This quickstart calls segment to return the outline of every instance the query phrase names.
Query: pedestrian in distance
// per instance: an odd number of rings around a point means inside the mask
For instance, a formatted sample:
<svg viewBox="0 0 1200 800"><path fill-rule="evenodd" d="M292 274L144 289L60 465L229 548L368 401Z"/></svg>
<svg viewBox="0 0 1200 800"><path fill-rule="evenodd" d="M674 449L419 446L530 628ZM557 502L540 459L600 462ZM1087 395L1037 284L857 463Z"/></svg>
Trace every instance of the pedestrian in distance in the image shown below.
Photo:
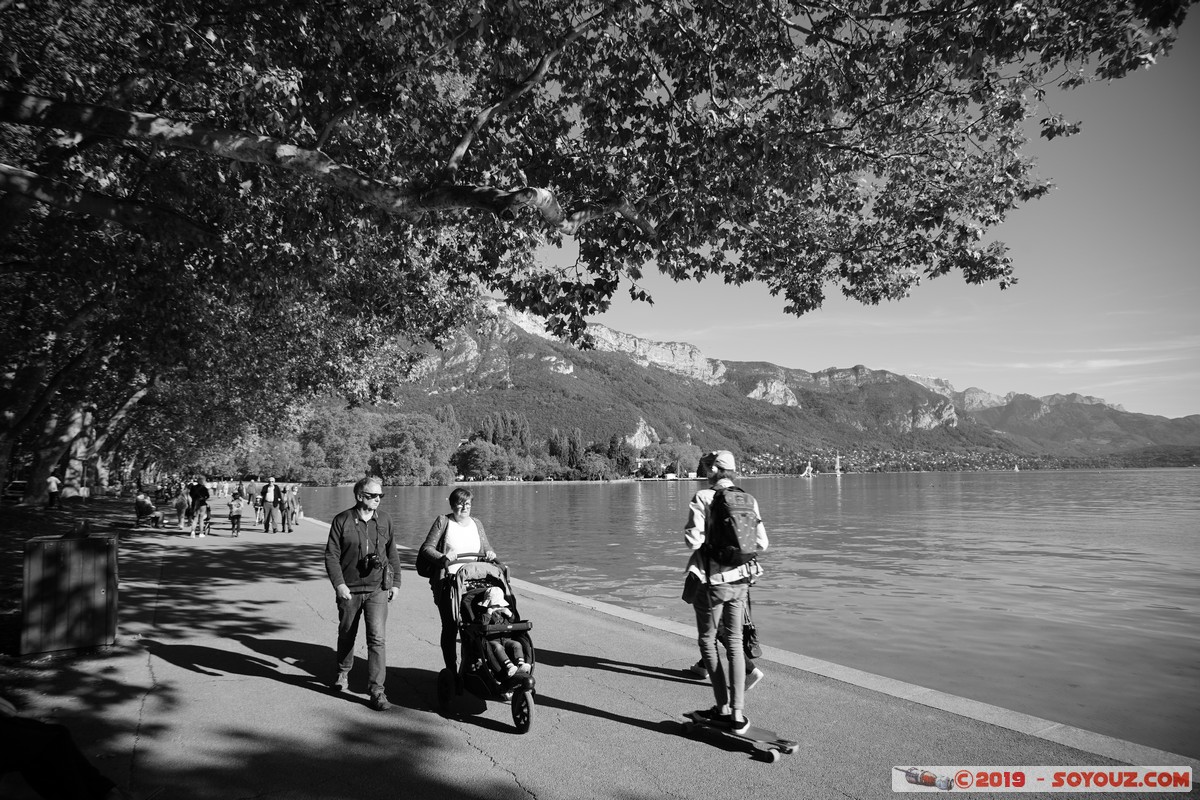
<svg viewBox="0 0 1200 800"><path fill-rule="evenodd" d="M723 510L727 505L724 496L720 498L720 507L714 508L714 502L727 491L735 491L736 463L732 453L723 450L710 453L701 459L700 472L708 479L709 487L699 490L690 501L684 540L692 552L686 569L688 581L698 586L692 599L701 656L711 681L715 704L712 708L695 712L695 716L709 724L738 733L748 730L751 725L744 712L746 669L742 632L747 597L751 582L763 573L756 557L739 564L740 556L723 562L714 557L720 526L727 524ZM756 501L752 501L753 530L743 532L753 539L752 551L760 552L768 548L768 539ZM728 674L718 654L718 634L723 628Z"/></svg>
<svg viewBox="0 0 1200 800"><path fill-rule="evenodd" d="M47 501L46 508L51 509L57 507L62 482L55 474L51 473L46 480L47 488Z"/></svg>
<svg viewBox="0 0 1200 800"><path fill-rule="evenodd" d="M482 521L472 516L472 493L467 489L459 487L452 491L449 498L450 512L438 516L434 521L421 547L421 556L430 562L440 564L442 568L429 577L431 588L442 626L440 644L446 669L453 675L458 675L456 648L458 631L454 616L453 601L449 578L462 565L453 563L460 553L485 553L484 560L493 561L497 558L488 540Z"/></svg>
<svg viewBox="0 0 1200 800"><path fill-rule="evenodd" d="M135 526L142 524L143 521L148 521L152 528L158 528L162 526L164 516L163 512L156 509L153 502L147 494L143 491L139 491L136 495L134 500L135 520Z"/></svg>
<svg viewBox="0 0 1200 800"><path fill-rule="evenodd" d="M295 523L295 509L297 502L297 486L294 484L290 486L283 487L282 516L282 522L285 533L292 533Z"/></svg>
<svg viewBox="0 0 1200 800"><path fill-rule="evenodd" d="M274 477L269 477L267 484L263 486L260 492L262 503L264 532L275 533L283 530L283 512L284 501L283 488L277 485Z"/></svg>
<svg viewBox="0 0 1200 800"><path fill-rule="evenodd" d="M325 552L325 563L327 574L335 590L339 623L336 650L337 675L331 686L337 692L347 691L349 675L354 661L354 648L360 621L365 617L368 654L367 663L367 686L371 708L384 712L391 706L385 691L386 667L386 626L389 604L397 592L400 582L400 567L391 518L378 508L383 495L381 481L367 476L353 486L357 505L333 517Z"/></svg>
<svg viewBox="0 0 1200 800"><path fill-rule="evenodd" d="M185 519L187 516L189 505L189 500L184 486L181 483L174 498L173 505L176 514L177 526L182 530L185 526Z"/></svg>
<svg viewBox="0 0 1200 800"><path fill-rule="evenodd" d="M229 516L232 533L232 536L236 537L240 536L241 520L245 503L244 499L240 492L235 492L232 497L229 503Z"/></svg>
<svg viewBox="0 0 1200 800"><path fill-rule="evenodd" d="M286 497L287 517L289 525L289 531L298 525L302 512L299 493L300 488L299 484L292 484L288 489Z"/></svg>
<svg viewBox="0 0 1200 800"><path fill-rule="evenodd" d="M206 537L210 524L210 509L208 504L211 494L203 476L197 475L189 489L190 507L192 519L190 538Z"/></svg>

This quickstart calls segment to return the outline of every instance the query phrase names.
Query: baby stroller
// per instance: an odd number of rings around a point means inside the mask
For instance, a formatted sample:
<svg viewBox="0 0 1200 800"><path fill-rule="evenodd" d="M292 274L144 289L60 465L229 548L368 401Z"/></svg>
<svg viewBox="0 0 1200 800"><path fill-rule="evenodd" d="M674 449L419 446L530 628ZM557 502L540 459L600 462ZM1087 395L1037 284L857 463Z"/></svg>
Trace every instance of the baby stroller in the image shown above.
<svg viewBox="0 0 1200 800"><path fill-rule="evenodd" d="M529 635L533 623L520 617L508 579L508 568L502 564L480 560L485 553L461 554L452 564L462 564L455 573L445 578L451 597L452 607L461 642L458 676L445 669L440 671L438 681L438 700L443 709L450 704L452 695L461 694L464 688L472 694L485 700L511 701L513 721L519 733L526 733L531 727L534 715L534 679L532 673L535 663L535 651ZM501 638L512 638L521 645L530 671L510 676L494 671L489 662L487 650L488 641ZM500 624L487 624L477 621L479 610L476 601L492 587L500 587L512 613L512 621Z"/></svg>

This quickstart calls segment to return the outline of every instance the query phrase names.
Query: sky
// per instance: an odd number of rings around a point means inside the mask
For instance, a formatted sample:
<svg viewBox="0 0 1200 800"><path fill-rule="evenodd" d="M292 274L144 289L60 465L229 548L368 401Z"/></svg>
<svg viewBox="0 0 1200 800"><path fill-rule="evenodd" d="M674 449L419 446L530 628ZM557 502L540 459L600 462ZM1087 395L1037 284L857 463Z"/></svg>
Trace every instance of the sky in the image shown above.
<svg viewBox="0 0 1200 800"><path fill-rule="evenodd" d="M853 366L943 378L959 390L974 387L998 394L1017 392L1039 396L1074 392L1101 398L1128 411L1174 418L1200 413L1200 157L1200 15L1192 13L1169 57L1119 81L1051 95L1052 106L1070 121L1083 120L1083 132L1067 139L1031 140L1027 152L1038 159L1037 172L1058 186L1052 193L1013 212L994 236L1008 244L1019 283L1003 292L996 284L969 286L955 273L919 285L907 299L871 307L844 299L835 288L821 309L798 318L784 313L782 298L772 298L763 285L727 286L719 279L676 284L654 271L643 280L656 304L634 303L621 292L609 311L590 320L653 341L691 343L707 357L735 361L764 361L811 372Z"/></svg>

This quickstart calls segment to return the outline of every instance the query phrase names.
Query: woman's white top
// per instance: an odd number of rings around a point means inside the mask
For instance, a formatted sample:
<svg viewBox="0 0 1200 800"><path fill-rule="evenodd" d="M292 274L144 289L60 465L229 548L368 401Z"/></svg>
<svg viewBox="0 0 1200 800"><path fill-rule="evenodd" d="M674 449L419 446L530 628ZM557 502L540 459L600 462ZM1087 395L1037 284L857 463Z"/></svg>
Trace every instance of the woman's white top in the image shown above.
<svg viewBox="0 0 1200 800"><path fill-rule="evenodd" d="M447 521L447 528L443 545L442 552L452 551L457 554L479 552L482 548L477 526L473 518L469 518L463 523L458 522L451 517ZM447 572L453 575L463 564L453 564L448 567Z"/></svg>

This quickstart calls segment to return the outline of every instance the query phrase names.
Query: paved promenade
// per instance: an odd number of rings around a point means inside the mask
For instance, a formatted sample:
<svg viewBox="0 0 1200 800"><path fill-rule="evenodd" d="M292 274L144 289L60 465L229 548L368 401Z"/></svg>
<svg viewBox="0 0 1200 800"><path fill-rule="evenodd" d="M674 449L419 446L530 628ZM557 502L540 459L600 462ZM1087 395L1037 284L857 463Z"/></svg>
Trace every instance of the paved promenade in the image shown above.
<svg viewBox="0 0 1200 800"><path fill-rule="evenodd" d="M141 796L159 788L162 800L255 798L353 800L416 798L491 800L598 798L629 800L668 798L892 798L891 771L895 765L1152 765L1200 767L1186 759L767 648L764 680L747 698L750 719L800 743L799 752L768 765L729 743L682 735L680 713L712 704L708 685L681 676L697 654L692 629L516 581L520 610L534 625L537 690L533 729L518 736L506 704L457 697L450 717L437 713L438 627L427 582L407 568L388 622L388 712L374 712L367 706L363 636L348 696L329 692L337 612L321 559L328 524L305 520L293 534L268 535L248 524L239 538L230 538L219 499L216 535L192 540L177 530L122 530L118 642L104 652L5 660L0 680L25 713L66 723L101 770ZM33 798L19 777L0 778L0 799Z"/></svg>

